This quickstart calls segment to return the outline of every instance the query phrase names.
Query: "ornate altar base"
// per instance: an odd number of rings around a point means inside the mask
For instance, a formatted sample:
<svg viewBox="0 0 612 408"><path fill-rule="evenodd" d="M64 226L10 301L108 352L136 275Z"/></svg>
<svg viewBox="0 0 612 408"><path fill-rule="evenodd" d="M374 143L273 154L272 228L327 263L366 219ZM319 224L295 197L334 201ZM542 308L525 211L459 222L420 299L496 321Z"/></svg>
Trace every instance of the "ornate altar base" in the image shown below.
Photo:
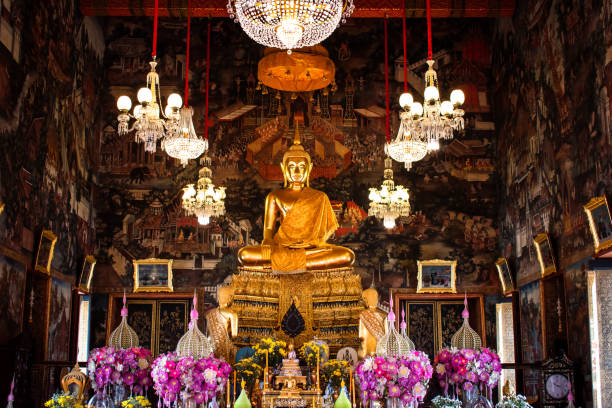
<svg viewBox="0 0 612 408"><path fill-rule="evenodd" d="M237 347L252 345L264 337L272 337L294 343L296 348L315 337L326 342L334 350L347 346L358 348L360 343L358 330L360 313L364 308L361 298L362 290L360 277L350 268L311 271L294 274L275 274L270 270L242 267L233 277L232 286L234 295L231 308L238 316L238 334L232 339ZM295 308L305 323L299 334L285 332L282 326L283 318L298 319Z"/></svg>

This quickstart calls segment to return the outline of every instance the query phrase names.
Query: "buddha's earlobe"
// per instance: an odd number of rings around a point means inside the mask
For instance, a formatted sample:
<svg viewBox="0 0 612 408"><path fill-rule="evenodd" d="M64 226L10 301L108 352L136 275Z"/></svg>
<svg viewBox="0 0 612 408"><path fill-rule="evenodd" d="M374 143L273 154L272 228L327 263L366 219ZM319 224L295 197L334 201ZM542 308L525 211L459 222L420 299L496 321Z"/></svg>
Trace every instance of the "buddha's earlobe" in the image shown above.
<svg viewBox="0 0 612 408"><path fill-rule="evenodd" d="M311 161L308 168L308 172L306 176L306 186L309 187L310 187L309 183L310 179L310 175L313 167L313 163Z"/></svg>
<svg viewBox="0 0 612 408"><path fill-rule="evenodd" d="M280 165L282 171L284 182L284 183L283 187L286 188L288 184L288 180L285 169L284 163L281 162Z"/></svg>

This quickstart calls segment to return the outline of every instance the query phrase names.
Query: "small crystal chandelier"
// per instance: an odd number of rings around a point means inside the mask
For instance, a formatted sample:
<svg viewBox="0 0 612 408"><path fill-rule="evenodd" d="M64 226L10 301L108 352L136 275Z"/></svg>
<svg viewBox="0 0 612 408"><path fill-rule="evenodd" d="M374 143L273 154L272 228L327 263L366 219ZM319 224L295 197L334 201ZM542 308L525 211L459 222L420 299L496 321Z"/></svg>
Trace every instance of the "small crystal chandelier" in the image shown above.
<svg viewBox="0 0 612 408"><path fill-rule="evenodd" d="M203 167L199 171L199 177L197 185L197 191L193 184L189 184L183 188L184 192L182 199L182 206L186 213L197 216L199 224L204 225L208 225L210 221L210 217L223 215L225 212L225 187L220 187L216 188L212 182L212 170L209 168L210 164L210 158L204 156L202 160Z"/></svg>
<svg viewBox="0 0 612 408"><path fill-rule="evenodd" d="M395 225L396 218L410 215L409 191L401 185L396 186L393 179L392 161L388 156L385 160L384 180L380 189L370 188L369 198L370 202L368 213L369 216L374 216L383 220L384 227L391 230Z"/></svg>
<svg viewBox="0 0 612 408"><path fill-rule="evenodd" d="M185 70L185 105L180 109L179 122L168 130L166 138L162 142L162 147L170 157L180 160L181 164L186 167L190 159L196 159L208 149L208 139L203 139L197 136L193 123L193 109L188 105L189 89L189 60L191 4L189 0L188 13L187 36L187 46ZM207 46L207 56L209 56L210 41ZM210 36L210 29L207 34ZM209 63L207 59L207 68Z"/></svg>
<svg viewBox="0 0 612 408"><path fill-rule="evenodd" d="M239 22L247 35L257 42L268 47L287 49L290 55L292 49L315 45L320 43L332 34L340 22L344 23L354 10L353 0L272 0L264 1L242 0L229 0L227 6L228 14L235 22Z"/></svg>
<svg viewBox="0 0 612 408"><path fill-rule="evenodd" d="M428 52L428 69L425 74L424 104L414 101L412 95L407 92L407 82L406 68L404 70L404 86L405 92L399 97L399 105L403 110L400 114L401 122L397 138L387 144L386 151L394 160L405 163L405 167L409 170L414 162L421 160L430 151L438 151L442 139L452 139L454 130L461 131L464 127L464 111L459 107L464 103L465 97L460 89L453 90L450 95L450 100L441 101L438 86L437 74L433 67L434 63L431 42L431 21L430 0L427 0ZM404 47L404 67L406 67L406 49Z"/></svg>
<svg viewBox="0 0 612 408"><path fill-rule="evenodd" d="M170 130L176 127L180 117L178 111L183 103L179 94L173 92L168 98L166 108L161 112L161 96L159 80L159 76L156 72L157 14L157 1L156 6L154 25L153 54L153 59L150 63L151 71L147 74L146 87L140 88L137 94L139 105L135 106L132 113L129 112L132 107L132 101L127 95L120 96L117 100L117 107L119 111L118 120L118 135L123 136L135 130L135 142L144 143L146 152L155 153L157 141L162 139L165 135L165 130ZM136 120L130 129L129 123L132 118Z"/></svg>

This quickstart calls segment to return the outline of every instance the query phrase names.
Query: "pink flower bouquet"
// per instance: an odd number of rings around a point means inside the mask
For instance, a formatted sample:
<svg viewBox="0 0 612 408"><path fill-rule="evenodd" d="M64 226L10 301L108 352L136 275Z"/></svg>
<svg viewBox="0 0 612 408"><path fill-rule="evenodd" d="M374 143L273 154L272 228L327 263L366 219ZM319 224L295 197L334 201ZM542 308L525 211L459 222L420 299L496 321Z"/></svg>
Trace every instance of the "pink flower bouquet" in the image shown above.
<svg viewBox="0 0 612 408"><path fill-rule="evenodd" d="M152 384L150 375L151 367L151 351L143 348L117 349L110 347L104 347L91 350L88 360L87 371L92 383L92 387L98 395L104 394L108 387L113 385L124 386L130 389L131 393L141 395L147 392L148 388Z"/></svg>
<svg viewBox="0 0 612 408"><path fill-rule="evenodd" d="M420 351L412 351L405 356L397 357L367 357L356 367L356 375L361 391L361 399L364 406L370 401L375 401L385 398L397 398L403 406L418 406L424 399L433 370L426 354Z"/></svg>
<svg viewBox="0 0 612 408"><path fill-rule="evenodd" d="M224 392L226 382L232 370L229 364L212 356L197 360L192 357L178 357L176 353L170 352L159 356L153 363L152 377L156 393L165 406L169 406L177 400L186 401L191 399L197 404L201 404L215 398Z"/></svg>

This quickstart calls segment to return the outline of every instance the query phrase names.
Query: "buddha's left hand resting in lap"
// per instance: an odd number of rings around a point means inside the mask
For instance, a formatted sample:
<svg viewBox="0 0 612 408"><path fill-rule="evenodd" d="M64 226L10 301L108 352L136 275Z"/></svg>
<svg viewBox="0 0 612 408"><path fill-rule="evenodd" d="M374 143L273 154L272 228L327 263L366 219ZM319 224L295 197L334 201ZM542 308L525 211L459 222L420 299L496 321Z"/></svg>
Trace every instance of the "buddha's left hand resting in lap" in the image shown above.
<svg viewBox="0 0 612 408"><path fill-rule="evenodd" d="M313 166L309 155L301 145L296 131L296 139L294 143L284 155L281 167L285 182L284 188L269 193L266 199L263 238L262 244L243 247L238 252L239 262L246 267L271 267L273 271L281 273L302 272L306 270L324 270L352 266L355 257L353 252L348 248L332 245L326 242L338 227L337 221L328 197L325 193L309 187L309 176ZM281 224L275 229L277 221Z"/></svg>

